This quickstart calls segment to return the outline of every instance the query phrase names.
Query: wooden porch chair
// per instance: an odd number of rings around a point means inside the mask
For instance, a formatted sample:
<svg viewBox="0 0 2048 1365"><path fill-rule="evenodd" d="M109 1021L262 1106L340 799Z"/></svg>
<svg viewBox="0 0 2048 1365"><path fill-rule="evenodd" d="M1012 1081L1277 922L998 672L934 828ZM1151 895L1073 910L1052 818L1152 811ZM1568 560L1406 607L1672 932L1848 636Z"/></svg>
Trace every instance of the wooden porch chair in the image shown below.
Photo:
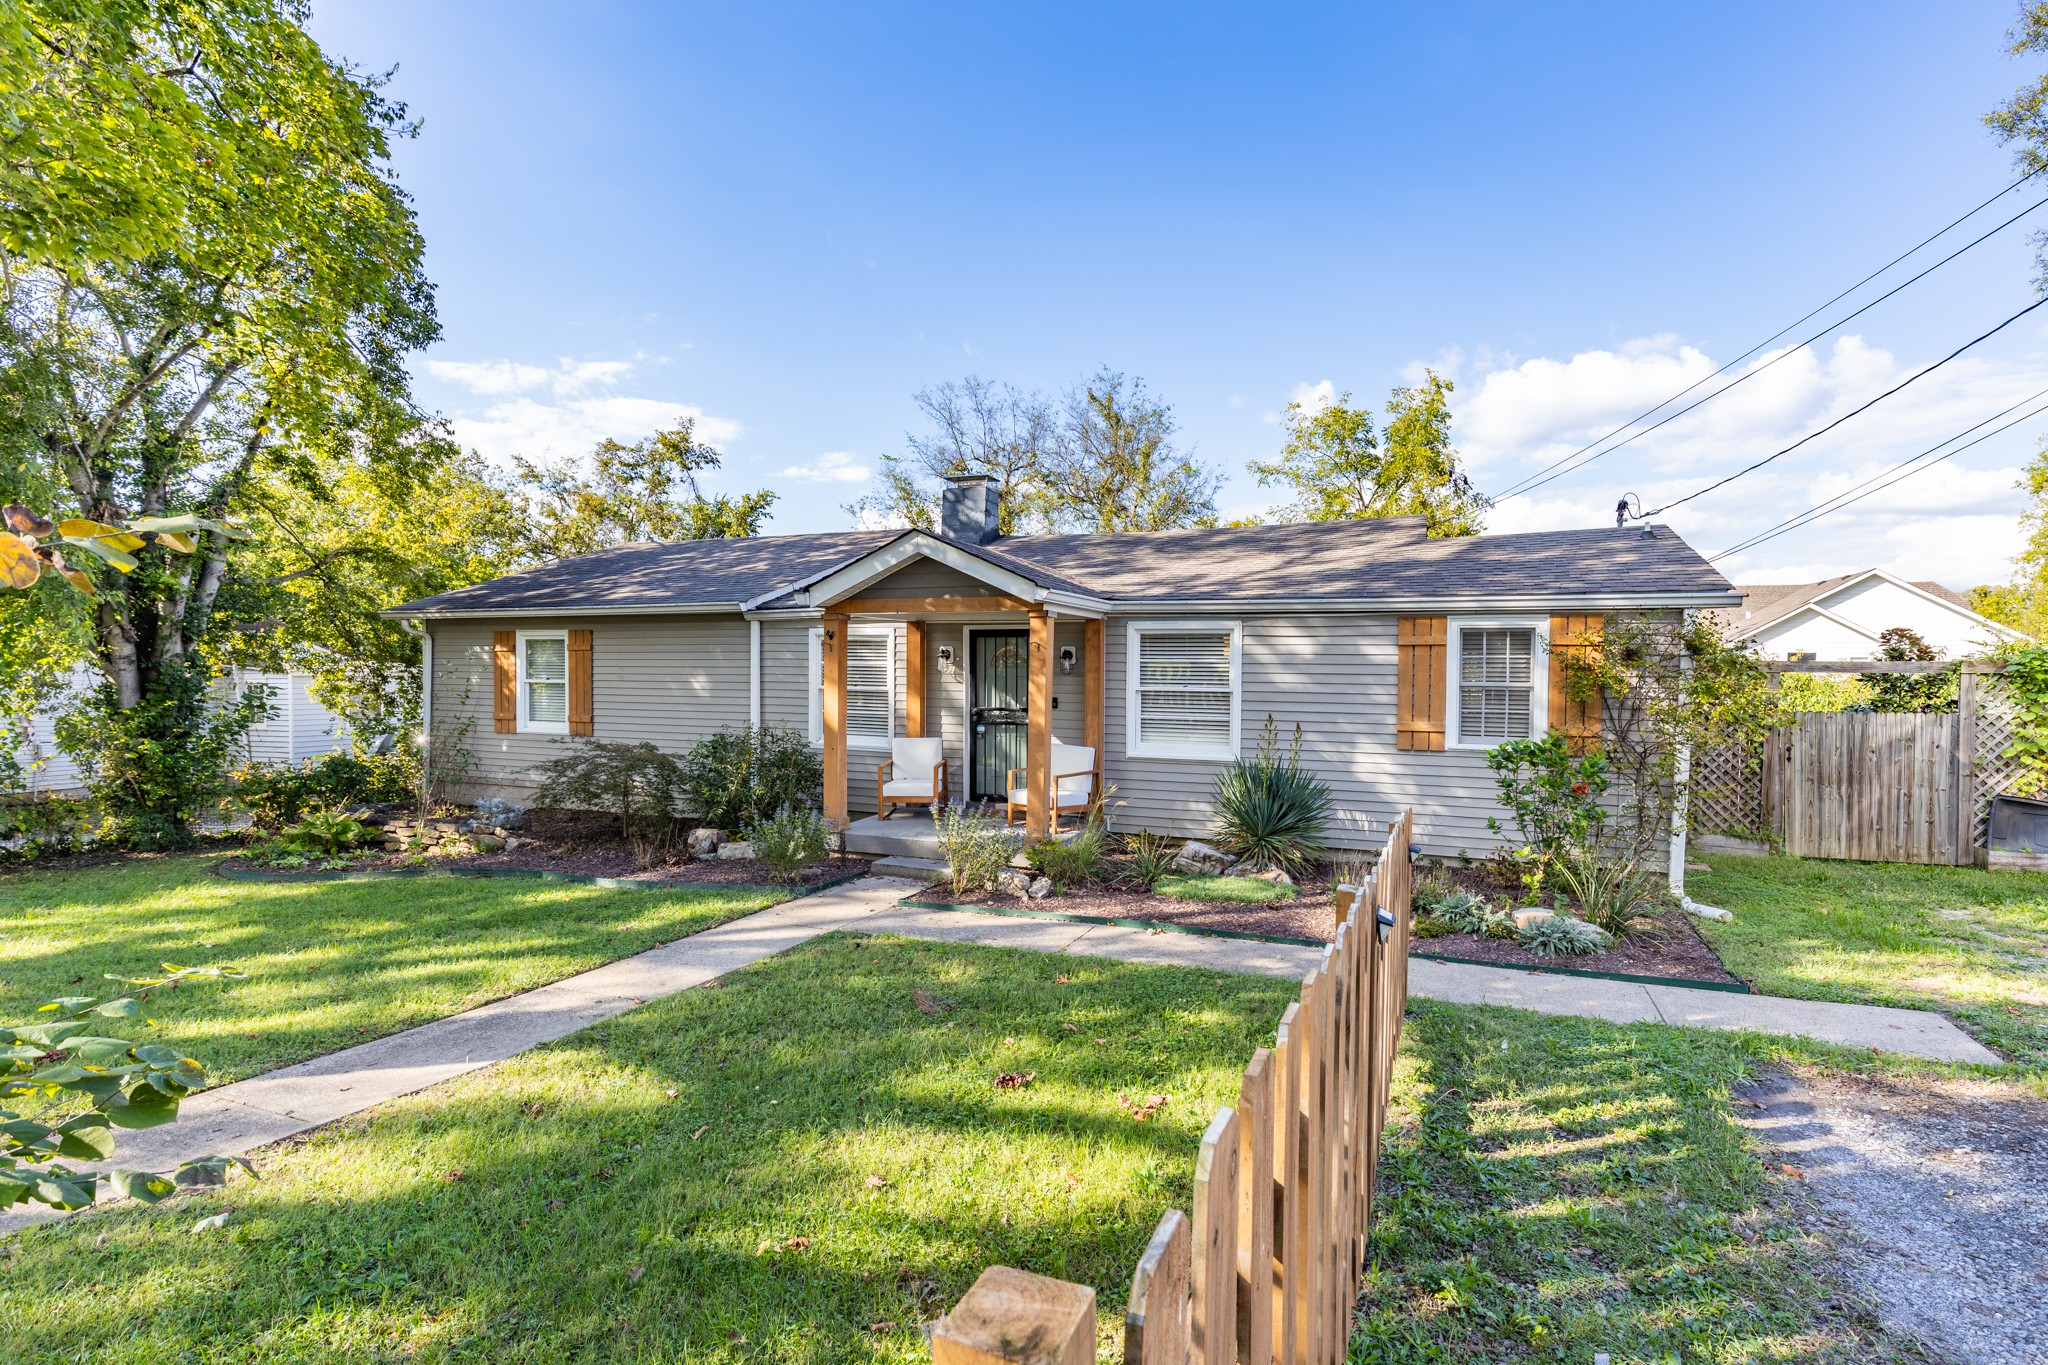
<svg viewBox="0 0 2048 1365"><path fill-rule="evenodd" d="M1098 762L1095 748L1070 745L1055 740L1051 746L1051 786L1053 801L1050 826L1051 832L1057 833L1059 815L1065 813L1087 813L1098 797ZM1009 769L1007 780L1006 826L1014 823L1018 812L1029 810L1029 787L1025 780L1026 768Z"/></svg>
<svg viewBox="0 0 2048 1365"><path fill-rule="evenodd" d="M929 806L935 803L944 804L948 798L947 776L940 738L894 738L891 745L891 756L877 766L877 818L887 818L895 805Z"/></svg>

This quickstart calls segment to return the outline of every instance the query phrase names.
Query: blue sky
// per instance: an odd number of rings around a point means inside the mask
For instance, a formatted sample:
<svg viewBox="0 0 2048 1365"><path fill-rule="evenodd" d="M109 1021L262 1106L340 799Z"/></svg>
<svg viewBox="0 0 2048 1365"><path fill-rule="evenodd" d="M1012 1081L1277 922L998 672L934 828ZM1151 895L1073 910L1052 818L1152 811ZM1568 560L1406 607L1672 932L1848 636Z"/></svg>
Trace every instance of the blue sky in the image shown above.
<svg viewBox="0 0 2048 1365"><path fill-rule="evenodd" d="M1980 116L2038 68L2002 55L2013 3L1874 4L1271 6L473 4L327 0L312 25L331 52L382 69L425 127L396 157L426 232L446 336L416 367L420 395L486 454L576 454L602 434L630 440L686 411L728 456L718 487L776 487L775 531L839 528L881 454L901 448L917 388L972 373L1055 391L1105 364L1145 378L1202 459L1232 473L1220 502L1235 514L1276 500L1242 470L1278 447L1277 412L1293 397L1347 390L1376 404L1426 363L1455 377L1459 442L1482 489L1497 490L1748 348L2012 179ZM2031 245L2015 228L1671 429L1494 513L1493 529L1603 524L1622 490L1656 505L1801 436L2032 301ZM2015 475L2048 423L2044 416L1884 495L1723 564L1740 581L1798 578L1879 564L1961 586L2002 577L2017 540ZM1668 519L1702 550L1715 551L2048 385L2048 309L1836 433Z"/></svg>

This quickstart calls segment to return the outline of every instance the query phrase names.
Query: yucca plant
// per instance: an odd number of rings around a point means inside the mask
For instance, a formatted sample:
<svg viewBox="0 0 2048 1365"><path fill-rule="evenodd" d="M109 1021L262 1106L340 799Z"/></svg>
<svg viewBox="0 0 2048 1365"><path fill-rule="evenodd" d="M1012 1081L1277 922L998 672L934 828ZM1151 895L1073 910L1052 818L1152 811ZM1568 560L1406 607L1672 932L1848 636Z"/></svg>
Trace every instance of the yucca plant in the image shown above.
<svg viewBox="0 0 2048 1365"><path fill-rule="evenodd" d="M1213 804L1220 824L1215 843L1224 853L1298 876L1308 871L1322 856L1334 796L1328 784L1301 763L1302 729L1296 724L1291 744L1282 752L1273 719L1269 716L1254 754L1234 761L1216 777Z"/></svg>
<svg viewBox="0 0 2048 1365"><path fill-rule="evenodd" d="M1123 842L1132 859L1130 873L1132 880L1149 889L1170 872L1176 855L1165 836L1150 832L1141 831L1123 836Z"/></svg>
<svg viewBox="0 0 2048 1365"><path fill-rule="evenodd" d="M1616 940L1626 936L1638 922L1661 910L1664 891L1662 875L1627 860L1603 861L1590 851L1574 850L1557 860L1554 872L1563 890L1577 903L1579 916Z"/></svg>

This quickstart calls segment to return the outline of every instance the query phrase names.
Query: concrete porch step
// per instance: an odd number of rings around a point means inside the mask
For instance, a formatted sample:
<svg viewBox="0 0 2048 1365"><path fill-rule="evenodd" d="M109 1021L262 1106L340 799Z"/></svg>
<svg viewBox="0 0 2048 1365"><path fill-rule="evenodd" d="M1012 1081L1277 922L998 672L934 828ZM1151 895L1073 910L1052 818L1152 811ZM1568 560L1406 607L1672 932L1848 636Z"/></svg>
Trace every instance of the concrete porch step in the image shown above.
<svg viewBox="0 0 2048 1365"><path fill-rule="evenodd" d="M882 857L903 857L913 859L942 859L944 855L930 817L905 813L886 820L871 816L852 821L844 832L845 848L848 853Z"/></svg>
<svg viewBox="0 0 2048 1365"><path fill-rule="evenodd" d="M930 883L945 880L951 876L950 864L940 860L901 856L890 856L876 859L870 866L872 875L898 877Z"/></svg>

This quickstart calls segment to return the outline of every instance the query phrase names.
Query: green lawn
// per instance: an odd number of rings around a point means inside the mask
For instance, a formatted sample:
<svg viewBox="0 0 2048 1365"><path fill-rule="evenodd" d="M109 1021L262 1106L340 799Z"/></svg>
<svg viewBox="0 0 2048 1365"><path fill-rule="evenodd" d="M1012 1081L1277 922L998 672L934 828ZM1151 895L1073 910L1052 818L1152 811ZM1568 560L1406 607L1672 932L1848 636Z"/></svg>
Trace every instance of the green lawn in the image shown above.
<svg viewBox="0 0 2048 1365"><path fill-rule="evenodd" d="M617 890L509 879L415 878L296 883L227 881L213 874L217 856L147 858L72 872L27 872L0 876L0 1018L26 1018L46 999L116 988L103 973L143 974L163 963L236 965L250 974L245 982L199 982L153 993L146 1001L155 1039L189 1051L205 1064L211 1084L233 1080L433 1020L576 973L775 903L783 893L755 889Z"/></svg>
<svg viewBox="0 0 2048 1365"><path fill-rule="evenodd" d="M1245 1060L1270 1032L1298 984L996 949L828 937L507 1062L314 1134L267 1159L262 1180L156 1207L102 1209L20 1235L0 1277L0 1359L115 1362L377 1360L928 1361L918 1326L950 1306L987 1264L1000 1261L1101 1287L1105 1346L1114 1339L1134 1262L1164 1208L1187 1205L1198 1135L1218 1104L1233 1100ZM1170 1097L1153 1119L1136 1121L1118 1094ZM193 1235L195 1220L232 1207L226 1227ZM1019 1089L995 1086L1003 1072L1035 1077Z"/></svg>
<svg viewBox="0 0 2048 1365"><path fill-rule="evenodd" d="M2048 1068L2048 874L1981 871L1977 869L1797 859L1715 857L1711 874L1696 875L1688 888L1697 899L1732 910L1732 922L1699 924L1728 967L1767 994L1936 1009L1949 1015L1984 1043L2029 1068Z"/></svg>
<svg viewBox="0 0 2048 1365"><path fill-rule="evenodd" d="M1415 1002L1405 1041L1371 1247L1374 1269L1350 1357L1361 1365L1405 1365L1410 1362L1591 1361L1601 1351L1617 1362L1801 1361L1837 1365L1926 1359L1912 1344L1888 1337L1829 1279L1826 1245L1800 1231L1790 1213L1799 1182L1766 1170L1729 1114L1728 1087L1784 1045L1752 1037L1643 1025L1634 1027Z"/></svg>

